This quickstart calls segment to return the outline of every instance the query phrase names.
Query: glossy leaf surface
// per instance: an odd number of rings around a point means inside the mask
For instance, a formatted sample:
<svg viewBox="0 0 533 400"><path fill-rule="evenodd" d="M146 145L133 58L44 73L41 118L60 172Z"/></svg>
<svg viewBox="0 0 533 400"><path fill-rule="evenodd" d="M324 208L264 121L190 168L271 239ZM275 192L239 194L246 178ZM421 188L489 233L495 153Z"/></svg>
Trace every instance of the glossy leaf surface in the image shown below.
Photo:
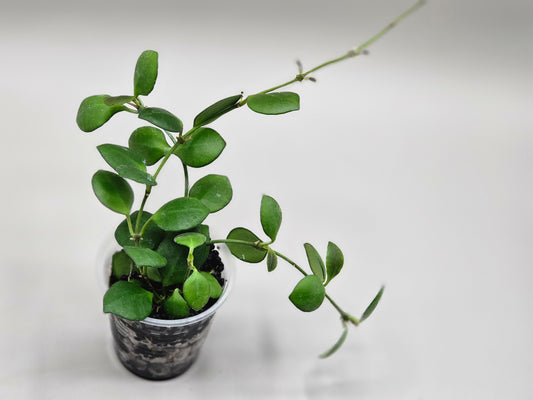
<svg viewBox="0 0 533 400"><path fill-rule="evenodd" d="M180 318L184 318L189 316L189 307L187 303L180 293L179 294L179 289L175 289L170 297L165 301L164 305L164 309L167 314L173 317Z"/></svg>
<svg viewBox="0 0 533 400"><path fill-rule="evenodd" d="M295 287L289 297L290 301L300 310L306 312L310 312L319 308L325 297L325 289L320 279L315 275L308 275L301 280Z"/></svg>
<svg viewBox="0 0 533 400"><path fill-rule="evenodd" d="M326 273L323 261L316 249L309 243L305 243L304 245L309 264L313 274L319 278L321 282L325 282Z"/></svg>
<svg viewBox="0 0 533 400"><path fill-rule="evenodd" d="M139 57L136 64L134 75L134 96L143 95L148 95L153 90L158 74L158 53L151 50L145 50Z"/></svg>
<svg viewBox="0 0 533 400"><path fill-rule="evenodd" d="M263 195L261 203L260 212L260 217L262 226L265 233L273 242L276 238L282 221L282 213L279 205L276 200L269 196Z"/></svg>
<svg viewBox="0 0 533 400"><path fill-rule="evenodd" d="M339 274L343 266L344 262L344 257L342 252L339 247L332 242L328 242L327 253L326 258L327 280L328 283L337 275Z"/></svg>
<svg viewBox="0 0 533 400"><path fill-rule="evenodd" d="M183 130L183 125L180 119L173 114L168 111L161 108L151 107L153 108L144 108L139 111L138 118L145 120L162 129L168 131L173 132L177 132L181 133Z"/></svg>
<svg viewBox="0 0 533 400"><path fill-rule="evenodd" d="M142 320L149 316L152 310L152 304L153 294L140 286L138 282L132 281L133 282L119 281L109 288L105 294L103 299L105 313L112 313L126 319L135 321Z"/></svg>
<svg viewBox="0 0 533 400"><path fill-rule="evenodd" d="M209 211L201 201L195 198L178 198L167 203L160 208L153 216L153 221L161 228L168 231L177 231L190 229L202 223L204 219L208 216Z"/></svg>
<svg viewBox="0 0 533 400"><path fill-rule="evenodd" d="M194 127L197 127L209 124L221 116L230 111L237 108L239 100L242 98L242 95L236 95L220 100L208 107L197 115L194 120Z"/></svg>
<svg viewBox="0 0 533 400"><path fill-rule="evenodd" d="M218 299L221 295L223 290L217 279L212 275L208 272L202 271L200 273L208 282L210 286L210 297L214 299Z"/></svg>
<svg viewBox="0 0 533 400"><path fill-rule="evenodd" d="M275 115L287 113L293 111L299 110L300 107L298 94L291 92L276 92L272 93L252 95L248 97L247 105L252 110L258 113L269 115Z"/></svg>
<svg viewBox="0 0 533 400"><path fill-rule="evenodd" d="M165 266L168 260L156 252L148 248L131 246L127 246L123 249L129 257L134 261L137 266L143 266L157 268Z"/></svg>
<svg viewBox="0 0 533 400"><path fill-rule="evenodd" d="M209 210L212 213L216 212L220 210L230 203L233 194L231 184L229 180L226 176L210 174L200 179L190 188L189 196L200 200Z"/></svg>
<svg viewBox="0 0 533 400"><path fill-rule="evenodd" d="M188 233L181 234L175 237L174 240L176 243L187 247L190 249L194 249L204 244L207 238L203 234L196 232L186 232Z"/></svg>
<svg viewBox="0 0 533 400"><path fill-rule="evenodd" d="M175 154L187 165L191 167L202 167L211 163L219 156L227 144L222 137L215 131L209 128L198 128L192 135L188 141L178 147Z"/></svg>
<svg viewBox="0 0 533 400"><path fill-rule="evenodd" d="M257 263L262 261L266 256L267 250L245 244L235 243L226 243L227 246L232 254L241 261L252 263ZM246 228L239 227L234 229L228 234L227 239L250 242L254 243L262 241L257 236Z"/></svg>
<svg viewBox="0 0 533 400"><path fill-rule="evenodd" d="M80 105L77 114L76 121L79 128L85 132L91 132L103 125L114 115L118 112L123 111L127 108L122 105L109 106L104 103L104 99L109 95L94 95L84 99Z"/></svg>
<svg viewBox="0 0 533 400"><path fill-rule="evenodd" d="M147 165L153 165L159 161L170 149L163 132L157 128L149 126L141 127L135 130L130 136L128 144L130 150L142 158Z"/></svg>
<svg viewBox="0 0 533 400"><path fill-rule="evenodd" d="M197 311L201 309L206 305L209 300L210 296L210 284L202 274L196 270L187 278L184 284L183 289L183 294L185 299L190 306L192 308Z"/></svg>
<svg viewBox="0 0 533 400"><path fill-rule="evenodd" d="M130 213L134 198L133 190L126 180L114 173L109 171L99 170L92 176L92 184L93 190L96 196L103 205L115 212L126 215Z"/></svg>
<svg viewBox="0 0 533 400"><path fill-rule="evenodd" d="M104 159L121 177L133 180L137 182L153 186L156 184L154 178L146 172L146 167L141 157L127 148L122 146L111 144L103 144L96 147Z"/></svg>

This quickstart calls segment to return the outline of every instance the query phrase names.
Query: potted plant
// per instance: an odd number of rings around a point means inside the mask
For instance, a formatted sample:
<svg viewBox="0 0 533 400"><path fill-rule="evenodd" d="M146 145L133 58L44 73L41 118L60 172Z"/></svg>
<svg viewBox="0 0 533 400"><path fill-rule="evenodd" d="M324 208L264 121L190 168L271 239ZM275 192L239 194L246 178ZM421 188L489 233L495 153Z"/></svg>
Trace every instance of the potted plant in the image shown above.
<svg viewBox="0 0 533 400"><path fill-rule="evenodd" d="M341 337L322 357L327 357L337 350L345 340L349 325L358 325L372 314L383 293L383 286L360 317L353 316L338 305L326 292L327 285L340 273L344 263L343 252L332 242L328 243L325 258L309 243L304 244L309 269L302 267L286 255L276 251L274 245L282 220L281 208L274 198L264 195L260 205L260 220L264 232L258 235L243 227L232 228L225 238L213 238L205 221L210 214L221 210L232 200L233 190L228 176L209 174L190 185L188 172L190 168L201 168L215 161L224 149L226 140L209 125L227 113L246 106L252 111L263 114L276 115L299 110L299 97L297 93L278 90L295 83L314 79L311 74L327 66L365 53L366 48L404 18L422 5L421 0L368 41L343 55L305 71L299 62L297 75L286 83L246 96L241 93L225 98L209 106L196 116L190 129L185 130L182 121L167 109L145 105L140 96L148 96L153 90L158 74L158 53L151 50L144 51L137 60L134 75L133 95L94 95L82 100L75 120L82 131L91 132L102 126L117 113L132 113L144 123L130 134L126 146L115 144L102 144L96 148L113 171L99 170L92 176L92 188L99 201L109 209L125 217L115 230L117 249L111 256L107 268L109 284L103 300L104 313L109 313L117 355L126 368L140 376L151 379L167 379L185 372L196 359L215 312L227 295L232 277L221 259L216 246L225 245L233 256L244 262L257 263L266 260L268 271L274 271L280 259L298 270L303 276L288 296L291 303L304 312L315 311L326 299L339 314L343 329ZM181 161L184 185L183 193L152 212L146 210L152 190L157 189L158 176L171 157L177 157ZM144 185L144 195L134 208L134 193L130 183Z"/></svg>

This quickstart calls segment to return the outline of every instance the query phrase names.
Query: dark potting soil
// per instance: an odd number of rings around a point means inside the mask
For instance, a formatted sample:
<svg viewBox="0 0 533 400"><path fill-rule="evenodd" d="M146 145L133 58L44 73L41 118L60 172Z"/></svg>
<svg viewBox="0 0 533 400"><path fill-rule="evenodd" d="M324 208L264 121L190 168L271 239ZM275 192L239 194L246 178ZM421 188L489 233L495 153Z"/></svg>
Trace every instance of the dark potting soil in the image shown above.
<svg viewBox="0 0 533 400"><path fill-rule="evenodd" d="M197 269L208 272L214 271L212 274L217 280L222 287L224 287L225 281L221 274L224 270L224 265L217 250L214 245L211 245L208 257L202 266ZM131 278L141 282L142 287L148 291L160 293L166 297L172 294L175 289L179 288L181 292L183 288L183 283L165 287L159 282L151 281L144 277L137 271L132 271ZM158 304L154 301L152 311L150 318L169 320L176 319L172 317L166 314L162 305L163 304ZM190 317L201 313L215 304L218 299L212 299L201 309L197 311L190 309ZM109 280L109 286L110 286L119 281L127 281L129 277L128 275L124 275L118 280L112 273Z"/></svg>

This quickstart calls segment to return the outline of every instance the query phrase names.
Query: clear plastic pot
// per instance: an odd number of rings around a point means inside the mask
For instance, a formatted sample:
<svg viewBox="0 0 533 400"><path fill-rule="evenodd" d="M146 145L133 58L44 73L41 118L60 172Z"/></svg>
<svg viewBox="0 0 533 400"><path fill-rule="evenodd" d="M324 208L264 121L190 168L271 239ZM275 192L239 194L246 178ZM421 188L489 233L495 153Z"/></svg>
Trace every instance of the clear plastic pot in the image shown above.
<svg viewBox="0 0 533 400"><path fill-rule="evenodd" d="M221 306L228 296L233 281L234 273L233 265L229 261L231 256L224 246L218 251L224 263L224 270L222 274L225 281L222 294L215 304L205 311L197 315L183 319L167 320L148 318L142 321L130 321L110 313L110 320L115 352L122 364L131 372L146 379L157 380L169 379L180 375L189 369L198 357L200 350L206 338L215 313ZM111 266L111 259L113 252L119 250L115 246L107 251L107 256L103 257L103 269L101 264L99 278L103 291L107 290Z"/></svg>

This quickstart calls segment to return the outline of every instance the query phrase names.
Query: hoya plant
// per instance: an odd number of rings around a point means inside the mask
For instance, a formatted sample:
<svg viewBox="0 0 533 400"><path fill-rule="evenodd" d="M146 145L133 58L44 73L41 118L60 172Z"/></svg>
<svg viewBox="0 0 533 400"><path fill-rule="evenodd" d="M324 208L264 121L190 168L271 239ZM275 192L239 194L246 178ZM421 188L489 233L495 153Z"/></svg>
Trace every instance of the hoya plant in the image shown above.
<svg viewBox="0 0 533 400"><path fill-rule="evenodd" d="M189 168L201 168L214 162L224 150L226 142L222 135L211 127L212 123L229 112L246 107L254 113L277 115L300 110L299 94L280 89L298 82L316 80L311 74L327 66L365 53L367 47L423 3L419 2L365 43L341 56L304 71L300 62L296 76L285 83L248 96L238 93L220 100L199 112L187 129L179 118L167 109L144 104L157 83L159 54L152 50L143 51L134 66L133 91L126 95L95 95L85 98L79 107L76 120L81 131L91 132L101 127L117 113L136 115L142 125L123 138L127 145L106 143L96 147L111 170L99 170L92 176L92 188L99 201L112 211L123 215L124 219L115 229L115 238L121 249L112 255L110 285L103 299L103 311L134 321L152 317L163 319L180 319L199 313L211 306L221 294L224 283L221 273L222 267L215 245L224 244L237 259L247 263L260 263L265 261L268 272L275 271L281 259L302 274L287 299L302 312L316 311L326 299L339 314L343 329L339 341L321 356L328 356L338 349L346 338L349 324L358 325L372 314L384 291L383 286L358 318L342 309L326 291L328 284L340 274L344 264L344 257L340 248L330 240L322 254L310 242L303 245L308 265L301 266L286 255L276 250L275 243L282 221L282 212L277 200L265 194L260 201L259 216L263 232L255 233L244 227L231 228L225 238L212 238L206 221L210 214L220 211L232 201L233 188L227 175L207 174L190 185ZM157 189L159 175L171 158L179 159L184 191L151 213L147 209L151 193ZM132 184L143 185L145 194L135 202Z"/></svg>

